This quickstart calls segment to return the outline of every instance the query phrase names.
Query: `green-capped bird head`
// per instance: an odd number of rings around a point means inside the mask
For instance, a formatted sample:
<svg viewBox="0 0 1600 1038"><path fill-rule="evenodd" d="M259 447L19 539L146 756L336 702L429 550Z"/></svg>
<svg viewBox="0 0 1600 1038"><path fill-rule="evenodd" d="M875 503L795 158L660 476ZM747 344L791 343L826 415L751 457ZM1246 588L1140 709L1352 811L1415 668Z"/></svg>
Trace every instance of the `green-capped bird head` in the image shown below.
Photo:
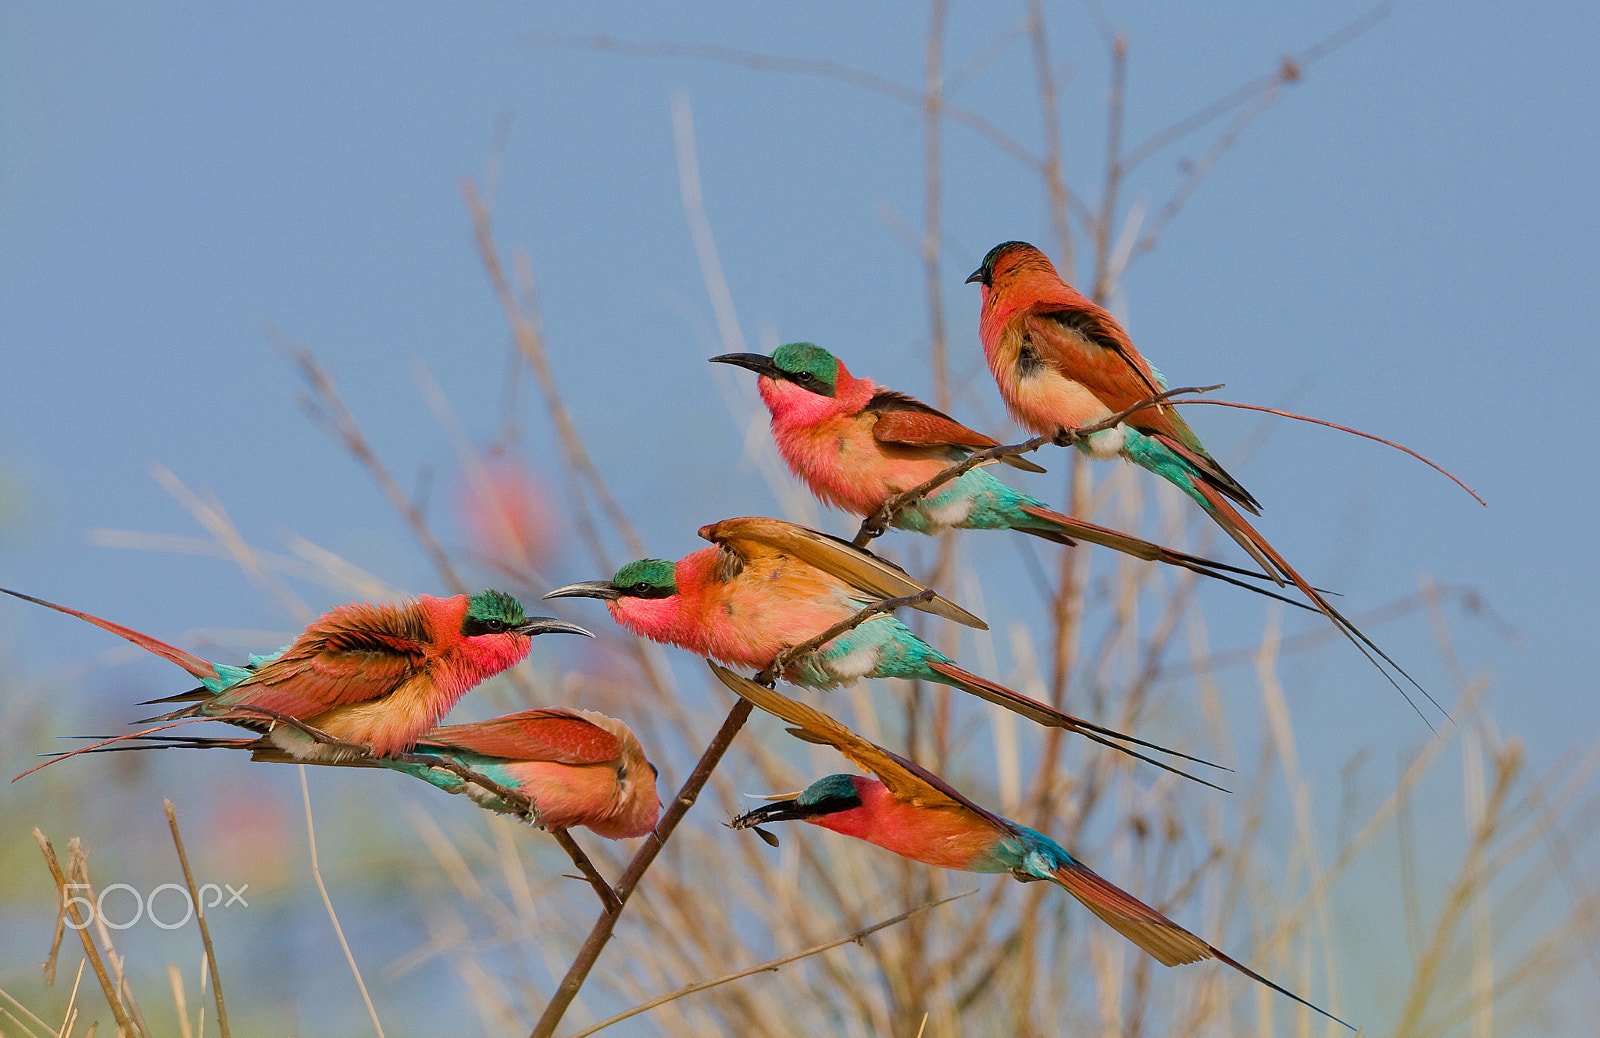
<svg viewBox="0 0 1600 1038"><path fill-rule="evenodd" d="M758 354L730 354L711 358L712 362L727 363L746 368L768 378L791 383L820 396L833 397L836 393L840 363L830 352L814 344L807 342L795 342L778 347L770 357Z"/></svg>
<svg viewBox="0 0 1600 1038"><path fill-rule="evenodd" d="M815 821L829 815L862 807L863 803L857 781L857 777L849 774L832 774L819 779L798 793L765 797L773 802L740 815L727 824L734 829L754 828L770 843L776 846L776 840L759 828L763 824L781 821L798 820Z"/></svg>
<svg viewBox="0 0 1600 1038"><path fill-rule="evenodd" d="M641 598L656 599L669 597L677 594L675 579L675 563L659 559L642 559L623 565L609 581L585 581L567 585L547 593L543 598L574 597L590 597L614 602L624 598Z"/></svg>
<svg viewBox="0 0 1600 1038"><path fill-rule="evenodd" d="M571 624L549 617L527 617L520 601L510 594L490 588L467 597L467 609L462 621L461 634L465 637L510 633L530 636L543 633L571 633L591 637L590 632Z"/></svg>

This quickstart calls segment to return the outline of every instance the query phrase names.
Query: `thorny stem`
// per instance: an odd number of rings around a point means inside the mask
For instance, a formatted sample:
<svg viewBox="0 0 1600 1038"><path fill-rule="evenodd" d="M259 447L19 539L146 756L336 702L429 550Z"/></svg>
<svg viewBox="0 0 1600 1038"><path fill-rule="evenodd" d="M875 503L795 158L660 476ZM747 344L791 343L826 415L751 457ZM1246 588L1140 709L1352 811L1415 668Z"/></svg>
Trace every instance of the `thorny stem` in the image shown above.
<svg viewBox="0 0 1600 1038"><path fill-rule="evenodd" d="M973 452L960 462L939 473L915 487L887 499L873 515L864 519L853 542L859 548L884 533L901 511L938 487L981 465L1006 457L1024 454L1051 443L1063 446L1074 446L1093 434L1116 427L1133 414L1177 395L1208 392L1223 388L1221 384L1207 387L1186 387L1169 390L1146 398L1104 419L1088 425L1062 429L1054 436L1039 436L1014 445L1002 445Z"/></svg>
<svg viewBox="0 0 1600 1038"><path fill-rule="evenodd" d="M531 1038L550 1038L592 969L615 927L630 896L677 826L694 802L735 737L754 709L748 701L739 699L733 706L722 725L652 833L624 871L614 888L619 907L601 914L531 1034Z"/></svg>

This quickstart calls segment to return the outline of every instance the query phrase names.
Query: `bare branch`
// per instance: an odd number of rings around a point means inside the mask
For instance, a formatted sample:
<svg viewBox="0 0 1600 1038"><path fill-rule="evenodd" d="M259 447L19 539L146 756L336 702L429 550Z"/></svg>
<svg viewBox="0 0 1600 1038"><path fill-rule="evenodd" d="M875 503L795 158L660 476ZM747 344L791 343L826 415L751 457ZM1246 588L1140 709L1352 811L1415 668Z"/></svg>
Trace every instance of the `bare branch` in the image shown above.
<svg viewBox="0 0 1600 1038"><path fill-rule="evenodd" d="M1459 486L1482 505L1487 507L1487 503L1458 477L1423 455L1399 443L1337 423L1264 406L1217 400L1193 400L1181 402L1186 404L1193 403L1207 404L1259 411L1308 423L1321 425L1384 444L1411 456L1439 472Z"/></svg>
<svg viewBox="0 0 1600 1038"><path fill-rule="evenodd" d="M1158 132L1130 150L1123 162L1123 171L1128 172L1160 150L1261 95L1298 80L1306 67L1350 42L1367 31L1388 15L1392 7L1391 3L1383 3L1295 57L1281 59L1277 70L1251 81Z"/></svg>
<svg viewBox="0 0 1600 1038"><path fill-rule="evenodd" d="M917 108L924 107L924 92L839 62L768 55L740 49L707 44L669 43L649 44L620 40L605 34L587 37L542 33L527 33L520 38L524 44L537 47L585 50L614 53L633 58L665 57L684 58L736 65L758 71L774 71L836 79ZM989 120L968 109L940 100L936 106L940 116L972 129L1025 167L1038 171L1042 166L1042 160Z"/></svg>
<svg viewBox="0 0 1600 1038"><path fill-rule="evenodd" d="M926 911L973 894L977 890L971 890L925 903L890 918L857 930L849 934L786 956L709 980L688 985L668 994L635 1006L574 1034L568 1038L585 1038L626 1019L636 1016L683 997L763 972L773 972L787 964L807 958L849 943L860 943L867 936L897 924Z"/></svg>
<svg viewBox="0 0 1600 1038"><path fill-rule="evenodd" d="M979 450L920 484L886 500L875 514L864 519L853 542L858 547L863 547L872 540L882 535L901 511L933 490L977 467L1002 458L1030 452L1051 443L1063 446L1073 446L1095 433L1114 428L1133 414L1178 395L1210 392L1224 387L1220 384L1206 387L1185 387L1166 391L1146 398L1098 422L1070 429L1063 428L1053 436L1040 436L1012 445L1003 445Z"/></svg>
<svg viewBox="0 0 1600 1038"><path fill-rule="evenodd" d="M308 348L289 343L280 338L280 343L298 365L316 396L316 400L346 448L369 473L390 503L406 522L433 563L445 585L455 594L465 594L468 590L443 547L432 532L421 512L407 496L371 446L353 415L343 401L329 376Z"/></svg>
<svg viewBox="0 0 1600 1038"><path fill-rule="evenodd" d="M489 215L472 181L464 178L461 183L462 194L472 220L481 260L519 348L540 382L546 405L561 441L563 461L594 497L630 550L636 555L645 555L645 550L632 525L615 501L594 463L580 434L556 386L542 334L521 307L505 274L494 239ZM606 563L604 548L591 535L590 547L598 562Z"/></svg>
<svg viewBox="0 0 1600 1038"><path fill-rule="evenodd" d="M694 803L719 762L751 714L753 706L740 698L732 707L721 727L649 837L618 880L615 889L618 905L616 911L602 912L533 1030L531 1038L548 1038L552 1034L590 973L622 914L629 898L681 820Z"/></svg>
<svg viewBox="0 0 1600 1038"><path fill-rule="evenodd" d="M755 682L771 687L781 675L790 662L806 655L839 636L857 627L876 616L889 613L901 607L929 601L936 597L936 592L931 588L926 588L920 592L903 597L881 600L863 608L852 616L835 624L819 634L803 642L780 651L770 664L755 676Z"/></svg>
<svg viewBox="0 0 1600 1038"><path fill-rule="evenodd" d="M303 795L304 810L307 826L310 863L314 880L367 1009L372 1023L379 1038L384 1038L384 1032L358 966L351 951L321 875L309 789L305 764L300 764L299 771Z"/></svg>

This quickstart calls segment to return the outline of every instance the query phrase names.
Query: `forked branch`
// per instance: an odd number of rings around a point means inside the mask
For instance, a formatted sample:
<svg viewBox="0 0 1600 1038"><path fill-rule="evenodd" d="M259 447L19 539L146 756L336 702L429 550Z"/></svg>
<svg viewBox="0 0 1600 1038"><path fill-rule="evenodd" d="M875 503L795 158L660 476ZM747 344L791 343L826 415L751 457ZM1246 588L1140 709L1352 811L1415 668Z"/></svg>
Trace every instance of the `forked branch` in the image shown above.
<svg viewBox="0 0 1600 1038"><path fill-rule="evenodd" d="M693 804L738 732L749 718L753 708L749 702L741 699L736 702L681 789L664 813L656 828L623 872L615 887L618 906L615 910L602 912L532 1032L532 1038L550 1038L594 966L611 936L629 898L681 820Z"/></svg>
<svg viewBox="0 0 1600 1038"><path fill-rule="evenodd" d="M636 1016L683 997L763 972L773 972L783 966L849 943L861 943L867 936L897 924L921 913L975 893L975 889L925 903L887 919L858 930L852 933L800 951L706 981L696 982L612 1016L570 1036L570 1038L585 1038L626 1019Z"/></svg>

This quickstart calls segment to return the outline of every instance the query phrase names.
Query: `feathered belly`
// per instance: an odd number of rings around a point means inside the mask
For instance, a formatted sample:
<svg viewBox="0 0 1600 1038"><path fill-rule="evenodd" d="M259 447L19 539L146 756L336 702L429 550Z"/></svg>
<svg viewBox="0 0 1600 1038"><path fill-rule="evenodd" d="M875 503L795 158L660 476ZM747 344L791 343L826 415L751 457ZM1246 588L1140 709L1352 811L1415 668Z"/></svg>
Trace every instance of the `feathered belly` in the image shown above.
<svg viewBox="0 0 1600 1038"><path fill-rule="evenodd" d="M829 504L856 515L866 516L875 512L889 497L918 485L959 460L960 454L940 448L906 448L876 443L868 426L856 424L800 430L774 429L777 445L787 464L817 496Z"/></svg>
<svg viewBox="0 0 1600 1038"><path fill-rule="evenodd" d="M1013 378L1009 393L1004 394L1009 411L1021 423L1037 434L1050 435L1062 427L1073 427L1091 424L1109 416L1111 412L1098 397L1082 384L1047 368L1029 376Z"/></svg>

